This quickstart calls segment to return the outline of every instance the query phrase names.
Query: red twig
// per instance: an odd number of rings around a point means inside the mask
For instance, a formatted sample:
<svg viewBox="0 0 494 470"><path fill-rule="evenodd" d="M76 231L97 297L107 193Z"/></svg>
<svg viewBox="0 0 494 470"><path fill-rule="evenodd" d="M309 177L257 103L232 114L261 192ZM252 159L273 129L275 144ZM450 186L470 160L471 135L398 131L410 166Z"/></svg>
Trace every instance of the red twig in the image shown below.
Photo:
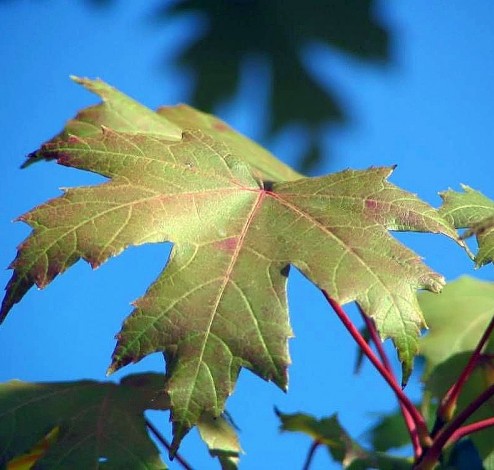
<svg viewBox="0 0 494 470"><path fill-rule="evenodd" d="M313 458L315 454L315 452L321 443L316 440L317 441L314 441L309 449L306 459L304 463L303 470L309 470Z"/></svg>
<svg viewBox="0 0 494 470"><path fill-rule="evenodd" d="M446 443L450 441L456 432L460 434L464 432L460 426L482 405L490 398L494 395L494 385L491 385L474 400L460 413L445 426L436 436L431 447L426 452L420 463L414 468L417 470L424 470L432 469L435 464L438 460L442 450Z"/></svg>
<svg viewBox="0 0 494 470"><path fill-rule="evenodd" d="M467 425L461 427L455 431L448 440L446 445L448 446L454 443L467 435L480 431L486 428L494 426L494 417L492 417Z"/></svg>
<svg viewBox="0 0 494 470"><path fill-rule="evenodd" d="M458 398L464 385L474 370L479 360L482 351L494 328L494 316L490 322L470 357L468 362L457 380L448 391L442 400L437 412L437 416L432 435L436 434L448 421L450 421L455 411Z"/></svg>
<svg viewBox="0 0 494 470"><path fill-rule="evenodd" d="M171 445L163 435L159 431L148 418L145 421L148 428L158 441L170 452ZM185 470L193 470L186 460L177 452L175 455L175 458L181 465Z"/></svg>
<svg viewBox="0 0 494 470"><path fill-rule="evenodd" d="M383 365L393 378L398 387L398 383L394 374L388 357L383 347L382 342L376 329L374 321L366 315L362 308L358 304L358 308L369 332L371 338L377 350L379 356ZM410 413L400 400L399 403L406 426L408 430L413 447L415 459L420 457L422 450L417 431L417 427L413 418Z"/></svg>
<svg viewBox="0 0 494 470"><path fill-rule="evenodd" d="M409 413L415 424L421 446L429 447L432 444L424 418L421 414L415 407L404 393L394 377L384 366L379 360L340 305L324 290L321 290L324 296L346 328L367 357L391 388L397 397L398 400Z"/></svg>

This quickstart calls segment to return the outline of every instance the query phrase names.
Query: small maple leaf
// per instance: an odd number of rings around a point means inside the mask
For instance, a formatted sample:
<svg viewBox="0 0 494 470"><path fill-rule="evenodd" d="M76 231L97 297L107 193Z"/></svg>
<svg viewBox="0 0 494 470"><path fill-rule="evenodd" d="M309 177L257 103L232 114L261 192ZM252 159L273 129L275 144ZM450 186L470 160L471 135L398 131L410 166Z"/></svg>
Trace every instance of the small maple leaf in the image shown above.
<svg viewBox="0 0 494 470"><path fill-rule="evenodd" d="M175 449L184 435L205 412L217 417L222 412L242 366L286 389L289 358L286 340L292 336L287 310L286 285L289 265L293 265L341 304L356 301L373 320L382 338L391 337L399 352L405 383L410 373L420 331L425 325L416 297L417 288L439 291L445 281L423 263L418 256L394 239L388 230L435 232L457 237L455 231L431 206L386 181L393 168L372 168L361 171L351 170L316 178L304 178L217 119L186 107L162 108L155 114L102 82L77 79L80 83L102 96L105 102L81 112L62 132L30 157L30 161L55 158L59 164L94 172L110 178L105 184L65 190L63 195L40 206L20 218L34 229L28 239L20 246L0 315L0 320L34 283L42 288L82 257L95 268L130 245L170 241L175 243L167 267L142 298L135 302L135 309L121 328L109 372L162 350L167 364L166 392L170 395Z"/></svg>
<svg viewBox="0 0 494 470"><path fill-rule="evenodd" d="M410 459L395 457L378 452L368 451L363 448L355 441L351 437L341 425L336 414L329 417L318 419L310 415L301 413L289 414L285 414L276 409L275 412L280 419L280 431L297 432L302 433L312 438L313 442L318 444L326 446L333 460L342 464L342 468L359 469L375 468L400 470L409 469L411 465Z"/></svg>
<svg viewBox="0 0 494 470"><path fill-rule="evenodd" d="M463 192L458 192L451 190L446 191L440 194L443 200L443 205L440 209L440 214L453 225L459 229L468 229L461 235L463 240L475 234L479 249L475 259L476 266L480 267L490 262L494 262L494 201L490 199L481 193L465 185L462 185Z"/></svg>

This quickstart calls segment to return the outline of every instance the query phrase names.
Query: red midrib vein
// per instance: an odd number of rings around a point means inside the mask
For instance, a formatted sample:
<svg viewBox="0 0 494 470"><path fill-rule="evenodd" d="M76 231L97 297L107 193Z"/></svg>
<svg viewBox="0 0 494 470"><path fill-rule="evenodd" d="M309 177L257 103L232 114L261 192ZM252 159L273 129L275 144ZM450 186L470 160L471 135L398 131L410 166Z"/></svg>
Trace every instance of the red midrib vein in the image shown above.
<svg viewBox="0 0 494 470"><path fill-rule="evenodd" d="M224 278L217 295L216 300L212 309L212 314L206 330L199 357L198 359L193 381L196 382L203 359L205 349L217 311L219 303L223 295L225 289L229 281L247 233L252 222L255 216L262 204L263 200L268 191L260 190L253 206L240 233L240 235L229 265L226 271ZM188 410L191 396L190 394L185 407Z"/></svg>

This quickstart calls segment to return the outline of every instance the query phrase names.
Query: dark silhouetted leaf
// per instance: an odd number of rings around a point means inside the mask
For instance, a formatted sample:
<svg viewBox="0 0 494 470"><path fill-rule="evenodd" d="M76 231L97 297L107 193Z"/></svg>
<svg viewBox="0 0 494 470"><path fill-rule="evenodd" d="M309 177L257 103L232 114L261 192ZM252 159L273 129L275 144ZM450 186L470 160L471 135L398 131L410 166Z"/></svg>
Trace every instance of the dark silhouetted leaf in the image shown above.
<svg viewBox="0 0 494 470"><path fill-rule="evenodd" d="M59 428L58 426L54 428L35 444L35 446L25 453L13 458L7 463L6 470L29 470L33 468L36 462L40 460L57 440L59 433Z"/></svg>
<svg viewBox="0 0 494 470"><path fill-rule="evenodd" d="M158 394L163 385L163 376L159 374L140 374L127 377L119 384L88 381L52 383L29 383L13 381L0 385L0 463L4 464L13 458L30 450L52 430L58 427L58 433L36 464L36 468L62 468L79 469L100 468L166 469L154 444L147 433L144 415L146 409L161 409L169 403Z"/></svg>
<svg viewBox="0 0 494 470"><path fill-rule="evenodd" d="M490 470L489 468L484 466L477 450L470 439L463 439L454 446L449 458L447 468L458 470Z"/></svg>

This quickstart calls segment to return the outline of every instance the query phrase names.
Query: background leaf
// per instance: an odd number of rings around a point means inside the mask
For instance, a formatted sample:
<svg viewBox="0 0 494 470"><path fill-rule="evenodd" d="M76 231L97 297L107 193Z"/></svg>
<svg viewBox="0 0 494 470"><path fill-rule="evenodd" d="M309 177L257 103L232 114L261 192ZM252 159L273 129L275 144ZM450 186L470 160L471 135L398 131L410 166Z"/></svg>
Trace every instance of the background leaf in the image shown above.
<svg viewBox="0 0 494 470"><path fill-rule="evenodd" d="M425 384L426 387L438 401L440 400L456 380L459 374L468 361L470 353L460 353L450 357L445 361L435 367ZM462 410L487 388L494 383L494 360L491 356L490 358L485 358L472 374L463 389L458 401L458 412ZM494 451L492 444L494 441L494 428L490 427L472 434L470 438L477 448L486 468L493 468L491 463L494 456ZM494 400L491 398L478 409L466 423L466 424L489 418L494 415Z"/></svg>
<svg viewBox="0 0 494 470"><path fill-rule="evenodd" d="M401 410L398 410L393 413L388 415L382 416L377 420L376 424L369 429L368 434L371 445L373 450L384 452L394 448L399 448L410 444L410 436L405 424Z"/></svg>
<svg viewBox="0 0 494 470"><path fill-rule="evenodd" d="M166 22L178 15L196 13L205 22L204 35L186 47L179 55L178 62L192 70L195 76L191 103L206 111L213 111L217 104L233 96L239 83L242 65L248 57L266 58L270 71L270 77L264 82L258 82L257 87L269 89L270 129L274 132L294 122L303 123L310 131L311 143L301 163L302 170L312 169L321 159L319 145L318 129L325 122L344 122L347 117L333 88L329 83L323 83L317 72L320 68L317 63L308 68L303 49L314 44L329 46L354 59L381 65L390 61L389 42L389 33L374 13L376 2L372 0L357 1L339 0L324 3L314 0L302 3L295 0L283 1L249 1L203 2L195 0L187 0L163 6L159 17Z"/></svg>
<svg viewBox="0 0 494 470"><path fill-rule="evenodd" d="M43 457L47 451L57 440L59 432L59 427L55 427L36 443L35 446L25 453L14 458L7 463L6 470L29 470L34 467L35 463Z"/></svg>
<svg viewBox="0 0 494 470"><path fill-rule="evenodd" d="M419 301L429 327L427 334L420 339L420 354L426 358L426 376L437 366L456 354L473 351L494 314L494 284L467 276L463 276L457 280L449 283L445 286L440 296L434 296L425 292L420 294ZM493 351L491 342L487 351Z"/></svg>
<svg viewBox="0 0 494 470"><path fill-rule="evenodd" d="M177 51L167 45L163 53L165 68L178 67L193 75L190 93L186 101L208 112L216 112L225 101L232 99L245 80L245 71L255 78L254 86L266 102L261 104L266 113L266 123L261 131L268 141L280 130L294 124L301 125L307 133L308 141L298 157L301 171L313 170L324 158L325 149L321 130L325 124L342 125L352 117L334 81L340 77L333 70L341 59L370 66L370 70L392 63L393 30L381 19L380 4L374 0L335 0L323 3L314 0L301 4L295 0L266 2L255 0L241 1L203 2L195 0L163 2L149 14L152 23L159 26L160 32L174 26L174 20L195 19L191 28L195 33L183 45L179 39ZM111 0L85 0L91 6L105 7L118 3ZM115 4L115 10L105 9L107 14L119 13Z"/></svg>
<svg viewBox="0 0 494 470"><path fill-rule="evenodd" d="M239 461L239 456L242 452L237 435L233 426L225 416L214 417L205 413L200 419L198 423L198 428L201 438L207 445L212 456L217 457L223 470L233 470L237 469Z"/></svg>
<svg viewBox="0 0 494 470"><path fill-rule="evenodd" d="M426 363L424 378L426 388L436 400L440 400L456 380L463 369L494 314L494 284L464 276L457 280L447 284L440 296L433 297L424 292L418 297L429 326L428 334L420 339L420 354L424 356ZM494 382L494 360L492 355L494 345L492 337L489 341L479 364L466 383L458 400L458 413ZM487 469L493 467L489 462L494 458L492 446L494 439L494 428L488 428L471 435L471 439L477 448ZM494 413L494 400L490 399L467 422L472 422L491 417Z"/></svg>
<svg viewBox="0 0 494 470"><path fill-rule="evenodd" d="M36 465L40 468L71 468L76 469L101 468L166 469L165 464L161 460L157 449L147 433L144 415L146 409L162 409L167 406L167 400L158 394L164 380L161 374L139 374L122 379L120 384L89 381L50 383L28 383L14 380L0 386L0 464L4 464L13 458L29 450L52 429L59 427L58 435Z"/></svg>
<svg viewBox="0 0 494 470"><path fill-rule="evenodd" d="M343 468L347 468L353 470L362 470L370 468L377 468L385 470L397 470L410 468L410 461L404 458L400 458L378 452L371 452L365 450L348 435L339 422L336 414L328 418L317 419L309 415L301 413L291 414L284 414L275 410L281 421L281 431L301 432L309 436L315 441L325 445L335 461L342 463Z"/></svg>
<svg viewBox="0 0 494 470"><path fill-rule="evenodd" d="M491 470L490 466L484 466L476 448L470 439L463 439L455 444L450 454L446 468L458 470Z"/></svg>

